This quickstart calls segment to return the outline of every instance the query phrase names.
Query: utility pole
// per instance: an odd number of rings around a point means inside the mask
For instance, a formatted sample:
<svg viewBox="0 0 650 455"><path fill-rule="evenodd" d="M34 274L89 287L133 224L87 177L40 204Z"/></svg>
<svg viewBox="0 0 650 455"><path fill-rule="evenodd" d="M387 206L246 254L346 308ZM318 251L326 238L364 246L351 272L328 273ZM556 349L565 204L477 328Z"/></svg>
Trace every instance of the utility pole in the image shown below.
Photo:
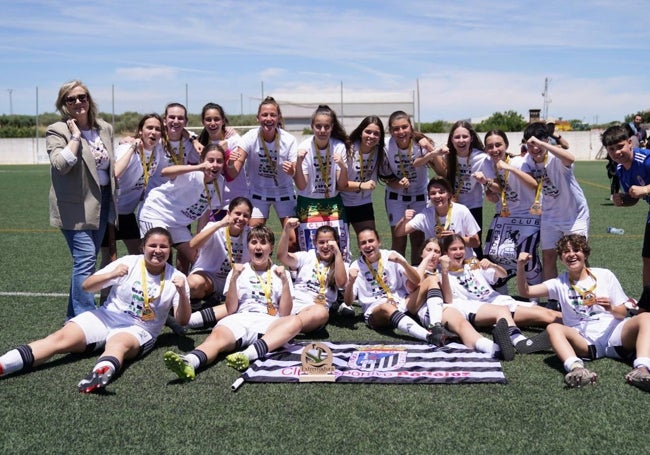
<svg viewBox="0 0 650 455"><path fill-rule="evenodd" d="M9 95L9 114L12 115L13 115L13 108L12 97L13 89L7 89L7 91Z"/></svg>
<svg viewBox="0 0 650 455"><path fill-rule="evenodd" d="M549 88L550 78L546 77L548 78L545 78L544 91L542 95L544 99L543 110L543 118L545 121L548 117L548 110L549 104L553 101L550 99L549 92Z"/></svg>

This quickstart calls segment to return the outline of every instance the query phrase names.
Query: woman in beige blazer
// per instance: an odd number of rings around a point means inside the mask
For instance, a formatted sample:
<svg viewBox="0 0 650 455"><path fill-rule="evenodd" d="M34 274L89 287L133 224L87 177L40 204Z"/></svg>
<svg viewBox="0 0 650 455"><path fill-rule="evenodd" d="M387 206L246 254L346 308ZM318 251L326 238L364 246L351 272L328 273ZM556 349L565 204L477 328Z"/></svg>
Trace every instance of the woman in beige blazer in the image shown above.
<svg viewBox="0 0 650 455"><path fill-rule="evenodd" d="M46 144L51 166L51 186L49 195L50 211L50 224L61 229L72 255L73 265L67 312L67 319L95 308L94 294L82 290L82 282L95 271L97 255L108 223L115 223L116 187L114 169L113 134L112 126L97 117L97 108L86 86L81 81L76 80L65 83L60 89L56 102L56 107L63 119L47 127Z"/></svg>

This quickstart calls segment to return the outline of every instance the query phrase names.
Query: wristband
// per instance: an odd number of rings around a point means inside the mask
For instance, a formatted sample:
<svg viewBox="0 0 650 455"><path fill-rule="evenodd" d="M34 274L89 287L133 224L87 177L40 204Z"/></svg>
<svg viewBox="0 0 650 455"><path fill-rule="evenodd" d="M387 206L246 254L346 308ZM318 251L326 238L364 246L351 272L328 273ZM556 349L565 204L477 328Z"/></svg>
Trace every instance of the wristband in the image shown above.
<svg viewBox="0 0 650 455"><path fill-rule="evenodd" d="M72 135L71 137L71 141L80 141L80 136L78 135Z"/></svg>

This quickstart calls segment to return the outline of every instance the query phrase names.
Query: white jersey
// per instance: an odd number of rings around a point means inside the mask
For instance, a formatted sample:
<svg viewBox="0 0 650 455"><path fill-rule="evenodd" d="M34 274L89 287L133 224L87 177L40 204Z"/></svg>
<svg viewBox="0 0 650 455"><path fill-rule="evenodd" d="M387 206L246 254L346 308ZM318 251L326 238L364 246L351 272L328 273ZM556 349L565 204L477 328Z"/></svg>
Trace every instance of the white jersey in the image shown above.
<svg viewBox="0 0 650 455"><path fill-rule="evenodd" d="M232 267L232 263L245 263L249 261L250 257L246 242L247 236L250 229L247 225L242 232L237 236L230 236L230 241L232 257L228 252L228 242L226 238L226 233L227 227L223 227L214 232L198 250L198 256L192 267L190 273L203 272L207 274L212 278L214 290L221 294L224 294L224 287L226 278ZM216 223L210 222L202 229L207 229Z"/></svg>
<svg viewBox="0 0 650 455"><path fill-rule="evenodd" d="M453 271L449 270L448 274L454 302L459 301L476 303L480 305L486 303L511 306L517 303L511 296L500 294L494 290L491 286L497 280L495 268L488 268L486 269L476 268L468 260L460 271Z"/></svg>
<svg viewBox="0 0 650 455"><path fill-rule="evenodd" d="M125 215L133 213L137 206L144 196L145 190L145 180L143 162L142 158L136 151L132 155L123 173L118 179L118 214ZM144 163L147 169L147 172L150 177L154 174L161 160L160 149L156 147L152 150L144 150ZM131 149L132 145L126 143L118 146L116 150L116 161L124 156Z"/></svg>
<svg viewBox="0 0 650 455"><path fill-rule="evenodd" d="M200 170L180 175L158 187L152 189L144 200L140 210L139 217L140 221L162 221L166 227L182 227L190 224L201 216L208 208L215 209L221 208L220 196L223 192L224 179L221 174L210 184L204 184L204 172Z"/></svg>
<svg viewBox="0 0 650 455"><path fill-rule="evenodd" d="M603 335L611 331L621 320L617 319L601 305L595 304L591 306L585 306L582 297L571 284L567 272L564 272L557 277L543 282L549 293L549 298L557 300L561 307L563 324L579 331L581 335L592 343ZM609 269L595 268L588 268L596 280L596 287L592 292L597 297L609 297L612 306L624 305L628 299L615 275ZM589 277L574 284L581 290L590 289L594 283L593 278Z"/></svg>
<svg viewBox="0 0 650 455"><path fill-rule="evenodd" d="M305 175L307 182L305 189L297 191L299 195L307 198L318 199L337 196L338 192L336 186L339 169L334 160L334 155L340 155L343 160L346 154L345 144L341 141L331 137L326 150L319 150L315 144L312 136L311 136L299 144L298 149L308 151L302 163L302 170ZM320 162L317 156L320 156Z"/></svg>
<svg viewBox="0 0 650 455"><path fill-rule="evenodd" d="M504 193L508 210L511 217L524 217L529 218L535 215L530 215L530 208L535 199L535 190L524 184L520 178L512 173L502 170L496 170L494 161L489 156L484 160L482 170L486 178L499 181L502 185L505 181ZM509 157L508 163L517 169L521 169L524 162L524 157ZM502 194L498 193L499 199L495 205L497 215L501 213L502 203Z"/></svg>
<svg viewBox="0 0 650 455"><path fill-rule="evenodd" d="M372 265L374 272L369 269L363 257L360 257L350 265L350 270L355 269L359 269L359 274L353 285L353 291L363 309L364 315L367 308L374 304L383 302L388 299L388 295L385 289L376 279L378 264L381 263L383 270L381 277L383 282L392 295L397 304L404 304L408 292L406 288L407 279L403 267L399 264L388 260L391 250L380 249L380 261Z"/></svg>
<svg viewBox="0 0 650 455"><path fill-rule="evenodd" d="M441 227L451 230L463 236L471 236L480 233L480 227L467 207L459 203L450 203L451 213L449 224L447 224L448 211L444 216L438 216L438 221ZM417 214L406 224L414 229L424 232L426 238L436 238L436 214L434 206L428 206L421 212ZM472 248L466 247L466 258L474 257L475 254Z"/></svg>
<svg viewBox="0 0 650 455"><path fill-rule="evenodd" d="M186 277L168 263L165 268L164 276L149 274L144 267L144 255L128 255L120 258L98 271L97 274L107 273L116 269L121 264L128 266L128 274L115 278L107 282L106 286L112 286L108 298L102 307L104 311L122 315L127 323L139 326L149 332L153 338L156 338L164 326L171 307L176 308L180 301L179 295L176 288L172 282L172 278L176 276ZM144 304L143 291L143 267L145 272L147 293L150 306L154 313L154 319L147 321L141 319ZM185 292L189 300L189 288L186 281Z"/></svg>
<svg viewBox="0 0 650 455"><path fill-rule="evenodd" d="M295 137L282 129L277 129L276 135L280 135L276 145L276 141L262 143L260 136L260 127L246 132L241 138L238 145L246 154L246 170L250 183L250 195L278 198L283 197L295 197L295 192L293 178L282 170L282 162L288 162L295 163L297 159L297 151Z"/></svg>
<svg viewBox="0 0 650 455"><path fill-rule="evenodd" d="M535 163L531 155L527 154L521 170L530 174L538 180L542 178L542 195L541 199L542 209L541 219L543 224L571 224L578 220L584 221L589 219L589 209L583 192L575 177L573 170L574 164L568 167L563 164L561 160L549 152L547 152L545 163Z"/></svg>
<svg viewBox="0 0 650 455"><path fill-rule="evenodd" d="M328 307L337 300L337 290L336 286L328 286L327 282L334 271L334 266L333 262L329 267L325 262L318 261L315 249L308 251L300 251L293 253L297 261L297 274L294 283L294 311L296 304L305 305L313 304L315 298L322 290L319 278L316 272L317 265L320 263L320 273L326 275L324 279L324 291Z"/></svg>
<svg viewBox="0 0 650 455"><path fill-rule="evenodd" d="M270 271L256 271L251 268L250 263L244 263L244 269L237 279L236 288L239 305L236 313L250 312L257 313L268 313L266 296L263 285L265 286L270 276L271 288L271 303L278 312L282 290L282 282L275 272L277 265L272 265ZM225 280L224 291L228 290L230 281L232 277L232 269ZM293 288L289 271L285 270L291 293L293 294Z"/></svg>
<svg viewBox="0 0 650 455"><path fill-rule="evenodd" d="M160 154L161 160L157 168L155 173L153 173L149 181L149 186L152 188L159 186L170 179L162 176L161 171L167 167L176 164L168 152L163 146L162 141L159 141L156 147L156 151ZM184 138L180 141L170 141L171 151L176 155L180 155L181 142L182 142L183 154L183 162L178 164L198 164L200 161L200 156L194 147L192 141L187 138Z"/></svg>
<svg viewBox="0 0 650 455"><path fill-rule="evenodd" d="M457 201L461 203L470 209L482 207L483 203L483 187L472 176L472 174L482 169L483 162L488 155L479 149L473 149L468 157L456 156L457 166L454 186L456 189Z"/></svg>
<svg viewBox="0 0 650 455"><path fill-rule="evenodd" d="M412 164L414 160L425 155L427 151L418 144L415 140L411 140L411 150L399 148L394 138L390 137L386 142L386 165L390 171L397 179L408 178L410 183L408 188L400 189L393 189L386 186L386 192L391 192L398 193L402 196L411 196L414 197L428 194L427 187L429 179L427 165L416 167Z"/></svg>
<svg viewBox="0 0 650 455"><path fill-rule="evenodd" d="M378 153L384 153L383 148L378 146L370 154L361 154L359 150L359 143L355 142L351 147L351 156L346 158L347 166L348 180L355 182L365 182L371 180L378 181L377 156ZM345 207L352 207L372 203L372 191L362 190L357 192L343 191L341 195Z"/></svg>

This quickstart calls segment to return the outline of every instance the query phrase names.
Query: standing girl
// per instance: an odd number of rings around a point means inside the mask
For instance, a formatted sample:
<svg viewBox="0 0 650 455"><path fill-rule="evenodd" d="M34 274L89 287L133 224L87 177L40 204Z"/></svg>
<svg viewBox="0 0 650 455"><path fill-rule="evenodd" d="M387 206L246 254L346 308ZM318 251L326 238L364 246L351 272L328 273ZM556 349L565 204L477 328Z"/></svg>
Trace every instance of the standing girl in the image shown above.
<svg viewBox="0 0 650 455"><path fill-rule="evenodd" d="M473 174L474 179L484 186L486 199L495 203L496 212L487 233L484 253L489 259L505 268L508 273L508 278L514 276L517 266L517 256L522 250L532 254L533 260L526 265L529 283L533 284L540 283L542 279L541 259L538 254L540 222L540 215L530 214L530 208L534 201L537 183L533 177L521 170L524 159L520 156L514 157L506 153L509 144L507 136L502 130L491 130L485 134L485 144L487 155L481 170Z"/></svg>
<svg viewBox="0 0 650 455"><path fill-rule="evenodd" d="M183 273L187 273L190 263L195 260L196 250L188 244L192 237L188 225L203 216L207 218L209 208L216 208L221 207L221 198L224 179L221 174L225 157L225 152L219 144L211 144L202 151L199 165L177 165L166 167L162 172L162 176L171 179L166 183L151 190L142 204L139 215L140 232L145 232L156 225L167 228L171 233L174 245L178 252L177 266Z"/></svg>
<svg viewBox="0 0 650 455"><path fill-rule="evenodd" d="M81 285L95 270L97 257L108 223L114 223L117 211L116 204L117 185L115 179L115 165L113 149L113 130L110 125L97 117L97 108L88 89L81 81L75 80L61 86L55 105L62 117L60 121L48 126L46 133L46 146L51 165L51 184L49 196L50 225L60 229L65 238L72 256L73 264L67 312L68 319L96 307L93 294L84 290Z"/></svg>
<svg viewBox="0 0 650 455"><path fill-rule="evenodd" d="M447 145L449 149L449 154L444 165L447 171L443 174L451 184L453 200L466 206L473 215L481 231L482 227L483 188L476 180L472 178L472 174L481 170L483 161L486 157L483 144L469 121L460 120L453 124L449 134ZM474 249L479 259L483 256L481 244Z"/></svg>
<svg viewBox="0 0 650 455"><path fill-rule="evenodd" d="M348 187L347 167L344 160L347 150L348 138L334 111L325 105L320 105L312 116L311 125L314 135L303 141L299 146L294 179L298 192L297 214L300 221L298 237L301 250L306 251L314 248L314 232L319 226L328 225L336 229L340 236L344 257L349 257L349 236L343 203L339 191Z"/></svg>
<svg viewBox="0 0 650 455"><path fill-rule="evenodd" d="M264 224L269 217L271 205L275 207L276 212L283 226L288 217L294 217L296 212L296 198L293 179L295 164L297 157L296 141L294 136L282 129L282 116L279 104L270 95L262 101L258 109L257 120L260 126L248 132L242 136L238 146L230 155L227 166L227 175L234 179L242 172L247 172L250 184L249 197L254 206L250 224L254 226ZM295 239L291 242L295 245Z"/></svg>
<svg viewBox="0 0 650 455"><path fill-rule="evenodd" d="M348 220L352 225L356 233L365 228L375 228L375 221L372 200L372 192L375 188L377 183L379 170L383 168L385 158L385 152L384 148L385 140L384 126L380 118L376 116L369 116L364 118L354 131L350 135L350 146L346 158L349 183L346 189L341 194Z"/></svg>
<svg viewBox="0 0 650 455"><path fill-rule="evenodd" d="M417 213L422 211L426 206L426 193L427 183L429 179L427 166L434 165L434 156L446 153L443 148L434 149L430 141L420 133L414 131L409 115L402 111L395 111L389 118L388 124L391 136L386 145L386 157L389 177L385 177L386 182L385 203L392 235L392 249L404 256L407 243L406 237L397 235L395 231L397 223L407 210L411 209ZM409 234L411 245L411 263L419 263L419 255L422 250L425 237L422 232L415 231Z"/></svg>

